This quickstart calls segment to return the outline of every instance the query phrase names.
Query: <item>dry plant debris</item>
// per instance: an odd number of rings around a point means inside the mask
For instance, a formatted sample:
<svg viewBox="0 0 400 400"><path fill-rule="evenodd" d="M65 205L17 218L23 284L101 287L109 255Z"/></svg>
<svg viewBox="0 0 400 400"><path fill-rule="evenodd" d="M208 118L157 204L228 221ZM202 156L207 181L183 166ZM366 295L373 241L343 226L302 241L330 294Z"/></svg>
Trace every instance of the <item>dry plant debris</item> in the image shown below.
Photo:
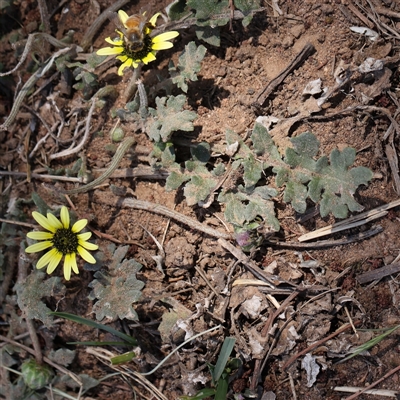
<svg viewBox="0 0 400 400"><path fill-rule="evenodd" d="M338 1L243 0L156 2L65 2L5 0L0 6L0 145L1 230L0 234L1 328L0 398L93 398L222 399L317 399L364 398L399 397L400 362L399 211L400 178L398 157L400 142L400 3L381 0ZM50 268L51 277L35 268L39 258L26 252L28 231L39 229L31 215L60 215L64 224L66 207L70 208L71 222L86 220L98 250L93 252L95 264L78 260L79 276ZM115 47L109 59L101 55L105 37ZM123 8L117 33L108 18ZM46 237L36 231L35 239L54 240L53 224ZM58 318L55 310L75 318ZM161 11L162 17L143 20Z"/></svg>

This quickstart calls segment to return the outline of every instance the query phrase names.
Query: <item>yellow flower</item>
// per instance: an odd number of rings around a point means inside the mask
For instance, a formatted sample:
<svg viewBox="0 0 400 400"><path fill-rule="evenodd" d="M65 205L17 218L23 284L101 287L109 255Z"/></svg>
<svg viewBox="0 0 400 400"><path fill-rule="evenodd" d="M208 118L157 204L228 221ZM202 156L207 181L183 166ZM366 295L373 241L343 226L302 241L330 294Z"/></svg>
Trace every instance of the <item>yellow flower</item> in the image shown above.
<svg viewBox="0 0 400 400"><path fill-rule="evenodd" d="M152 29L155 28L156 21L160 13L156 13L145 26L143 32L143 48L137 51L131 50L123 32L116 30L116 31L120 37L113 40L109 37L104 40L115 47L107 47L100 49L96 52L99 55L119 55L115 57L123 63L118 70L118 75L123 75L124 69L130 67L137 68L140 62L147 64L156 59L155 55L157 50L164 50L173 47L173 44L169 41L180 34L176 31L165 32L154 37L151 36ZM126 22L129 17L124 10L119 10L118 13L119 18L122 24L128 29Z"/></svg>
<svg viewBox="0 0 400 400"><path fill-rule="evenodd" d="M52 213L47 213L47 218L35 210L32 214L33 218L44 228L50 232L35 231L27 233L27 237L32 239L44 241L32 245L26 248L26 253L33 253L41 251L51 247L51 249L40 258L37 263L36 268L41 269L47 265L47 273L50 274L54 271L60 262L63 256L65 256L64 265L64 276L66 280L70 280L72 270L79 275L76 259L77 252L85 261L93 264L97 262L87 250L98 250L98 245L87 242L93 233L87 232L78 234L87 224L87 220L83 219L76 222L70 227L70 217L67 207L63 206L60 213L61 222Z"/></svg>

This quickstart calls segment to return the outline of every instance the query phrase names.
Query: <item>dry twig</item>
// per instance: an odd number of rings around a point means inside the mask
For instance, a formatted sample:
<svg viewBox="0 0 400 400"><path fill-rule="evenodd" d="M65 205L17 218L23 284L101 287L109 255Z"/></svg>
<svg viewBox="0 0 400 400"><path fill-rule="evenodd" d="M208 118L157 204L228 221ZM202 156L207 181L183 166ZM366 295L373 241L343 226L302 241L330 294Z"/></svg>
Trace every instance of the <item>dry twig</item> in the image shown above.
<svg viewBox="0 0 400 400"><path fill-rule="evenodd" d="M275 312L270 315L263 328L261 332L261 336L266 337L271 328L273 323L278 316L287 308L291 301L295 299L300 292L296 291L289 295ZM251 391L255 391L264 366L265 364L262 359L256 359L255 366L253 372L253 376L251 381L250 388Z"/></svg>
<svg viewBox="0 0 400 400"><path fill-rule="evenodd" d="M310 232L299 237L298 240L302 242L310 240L335 233L365 224L371 221L384 216L387 214L387 210L396 207L400 205L400 199L394 201L384 205L378 207L374 209L351 217L347 219L328 226L324 227L312 232Z"/></svg>
<svg viewBox="0 0 400 400"><path fill-rule="evenodd" d="M212 237L227 239L231 239L231 234L220 232L212 228L193 219L159 204L152 203L145 201L138 200L130 198L123 199L113 196L108 195L106 196L100 196L95 194L94 201L97 203L119 208L130 208L143 210L162 215L184 224L191 228L204 233Z"/></svg>
<svg viewBox="0 0 400 400"><path fill-rule="evenodd" d="M263 90L257 97L255 102L260 106L264 106L265 102L272 93L286 78L290 73L301 65L315 50L314 46L308 42L304 47L296 56L284 70L280 72L278 76L273 79Z"/></svg>
<svg viewBox="0 0 400 400"><path fill-rule="evenodd" d="M395 274L400 272L400 263L393 263L395 264L390 264L383 267L360 274L356 276L357 281L361 284L363 284L377 280L379 280L387 276Z"/></svg>
<svg viewBox="0 0 400 400"><path fill-rule="evenodd" d="M382 382L386 379L390 377L392 375L398 372L400 372L400 365L391 370L381 378L376 381L368 386L364 388L358 392L351 396L346 398L345 400L353 400L357 398L360 395L373 388L377 385Z"/></svg>
<svg viewBox="0 0 400 400"><path fill-rule="evenodd" d="M282 367L282 369L286 369L287 368L300 357L310 352L324 343L349 329L353 327L352 326L349 322L331 334L324 338L314 343L305 349L298 353L292 356L286 361ZM362 324L360 320L354 322L354 326L358 326Z"/></svg>
<svg viewBox="0 0 400 400"><path fill-rule="evenodd" d="M104 22L108 21L108 14L110 11L114 12L120 9L130 1L128 0L118 0L100 14L101 15L94 20L85 33L81 43L82 49L86 52L91 45L93 40L93 38Z"/></svg>

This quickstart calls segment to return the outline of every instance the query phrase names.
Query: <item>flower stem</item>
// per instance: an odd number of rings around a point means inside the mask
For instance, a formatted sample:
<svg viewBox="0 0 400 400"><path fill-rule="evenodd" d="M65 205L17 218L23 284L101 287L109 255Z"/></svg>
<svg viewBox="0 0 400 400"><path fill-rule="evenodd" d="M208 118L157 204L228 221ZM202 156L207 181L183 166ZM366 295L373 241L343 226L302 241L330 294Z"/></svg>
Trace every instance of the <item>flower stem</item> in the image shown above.
<svg viewBox="0 0 400 400"><path fill-rule="evenodd" d="M141 73L142 64L140 63L137 68L134 68L134 71L130 81L124 93L124 98L127 103L134 95L137 89L137 81L140 77Z"/></svg>
<svg viewBox="0 0 400 400"><path fill-rule="evenodd" d="M40 365L43 363L43 356L40 345L39 341L33 321L29 317L25 317L26 322L29 334L33 345L36 362ZM18 259L18 276L17 280L19 284L25 282L28 274L28 268L30 263L25 253L25 243L23 240L20 245L20 253Z"/></svg>

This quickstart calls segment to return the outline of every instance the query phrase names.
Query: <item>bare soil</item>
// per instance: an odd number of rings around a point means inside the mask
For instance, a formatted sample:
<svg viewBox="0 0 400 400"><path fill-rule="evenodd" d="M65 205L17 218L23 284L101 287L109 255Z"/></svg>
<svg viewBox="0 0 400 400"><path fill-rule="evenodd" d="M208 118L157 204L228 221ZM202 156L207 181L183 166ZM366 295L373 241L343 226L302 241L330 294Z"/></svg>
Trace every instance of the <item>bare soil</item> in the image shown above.
<svg viewBox="0 0 400 400"><path fill-rule="evenodd" d="M235 353L244 364L232 377L232 393L242 393L251 386L258 363L271 351L256 386L259 396L272 391L278 399L320 399L341 399L345 394L333 390L338 386L363 387L378 380L400 364L400 336L396 332L364 354L340 364L336 364L349 350L364 343L376 334L349 329L327 341L323 340L353 319L359 329L382 329L400 324L400 293L398 277L390 276L373 283L359 284L357 275L395 262L400 250L399 211L396 207L376 222L383 228L382 232L368 239L341 246L308 250L274 247L271 240L294 242L298 236L335 222L331 215L323 219L317 214L301 224L294 210L278 196L275 201L281 231L250 255L258 266L296 285L315 285L325 290L296 295L282 313L274 319L268 332L262 332L276 309L262 286L231 286L235 280L255 277L212 237L152 212L105 206L100 200L111 195L107 185L92 192L70 196L78 216L90 218L90 227L102 234L95 240L104 251L111 240L130 245L129 256L144 265L137 277L145 283L141 300L133 305L139 316L139 323L118 320L110 325L138 338L141 350L128 367L141 372L149 370L183 340L185 332L175 326L171 332L159 332L158 327L166 313L180 309L189 312L188 326L194 334L221 323L219 330L186 346L148 379L171 400L211 384L206 362L215 363L224 337L236 337ZM368 211L397 199L393 168L389 164L387 145L397 154L400 133L391 127L389 116L399 123L399 70L400 6L397 2L373 1L373 5L392 10L392 15L372 14L370 2L361 1L365 9L356 8L365 16L372 15L395 32L390 36L381 31L377 41L351 31L350 26L365 26L344 2L336 1L288 0L278 2L283 15L276 17L268 1L246 29L237 21L223 29L220 48L208 47L198 81L189 85L188 109L198 112L195 132L182 136L193 142L204 141L216 146L224 144L226 128L231 128L246 140L258 115L271 115L283 120L303 115L302 119L288 127L271 131L277 144L284 150L289 138L306 131L314 132L321 144L321 154L328 154L335 148L354 147L357 152L356 164L369 167L375 175L369 186L360 188L355 197ZM51 126L57 119L57 112L65 115L74 108L82 108L77 118L84 118L88 106L80 92L72 89L69 96L60 92L62 76L49 73L36 85L34 94L27 98L14 123L7 132L0 132L0 164L3 171L28 172L26 155L48 131L33 111ZM208 210L187 206L181 193L166 192L163 179L122 178L107 181L126 190L126 196L160 204L223 232L233 229L222 222L223 214L215 202ZM86 374L98 379L115 371L80 346L70 346L66 342L105 339L109 337L86 327L63 320L50 330L40 330L44 354L64 346L77 351L74 361L68 368L76 374ZM121 95L109 102L105 111L95 112L92 122L92 133L103 131L104 135L94 134L84 149L90 170L108 166L112 157L106 146L111 144L109 132L115 123L108 110L124 107L123 93L130 78L130 72L119 78L116 63L100 74L101 85L113 84ZM17 52L9 43L17 36L20 41L39 29L40 13L35 0L17 1L9 11L1 13L1 62L5 72L18 63ZM79 44L86 30L111 1L90 2L71 0L58 7L57 2L49 1L51 33L61 39L70 28L75 31L73 42ZM311 109L303 90L310 81L320 78L324 87L334 88L337 68L357 67L369 57L387 61L388 77L380 81L368 74L354 76L317 111ZM47 299L50 308L92 318L92 301L87 298L94 272L82 270L66 284L67 292L63 299ZM60 206L60 197L49 192L40 180L2 176L1 184L4 198L28 199L35 191L53 206ZM106 399L112 395L115 400L133 398L132 389L141 398L154 398L136 382L113 377L90 390L86 398ZM157 84L157 75L166 76L169 59L176 61L185 44L196 39L193 29L181 33L173 49L160 53L156 61L143 68L142 79L147 87ZM316 50L275 89L261 108L254 107L258 94L291 62L307 43L311 43ZM0 113L3 122L10 110L21 79L23 84L31 75L28 62L19 72L0 80ZM48 165L53 169L72 167L76 156L50 162L47 157L55 148L55 141L49 137L29 163L31 172ZM146 166L153 145L144 133L139 133L131 153L124 157L120 168ZM321 369L315 381L310 386L300 355L289 367L285 362L320 339L321 344L310 352ZM104 46L104 40L115 28L108 22L99 31L93 43L93 51ZM399 372L384 379L376 388L399 390ZM158 270L154 257L161 255L149 232L162 244L165 255L163 262L165 275ZM3 305L1 332L6 336L13 313ZM373 222L335 235L330 239L339 239L370 229ZM7 293L12 296L17 274L16 259ZM142 6L142 1L123 8L131 15ZM151 10L158 11L166 2L149 1ZM357 106L379 107L345 112L340 111ZM281 305L289 295L272 293ZM29 216L35 208L28 201L24 209ZM56 183L58 188L71 189L73 184ZM2 216L6 215L8 203L2 202ZM72 128L63 132L66 138L74 133ZM360 399L382 398L363 394ZM62 267L53 273L62 277ZM370 18L371 28L380 31ZM115 355L122 349L109 348Z"/></svg>

